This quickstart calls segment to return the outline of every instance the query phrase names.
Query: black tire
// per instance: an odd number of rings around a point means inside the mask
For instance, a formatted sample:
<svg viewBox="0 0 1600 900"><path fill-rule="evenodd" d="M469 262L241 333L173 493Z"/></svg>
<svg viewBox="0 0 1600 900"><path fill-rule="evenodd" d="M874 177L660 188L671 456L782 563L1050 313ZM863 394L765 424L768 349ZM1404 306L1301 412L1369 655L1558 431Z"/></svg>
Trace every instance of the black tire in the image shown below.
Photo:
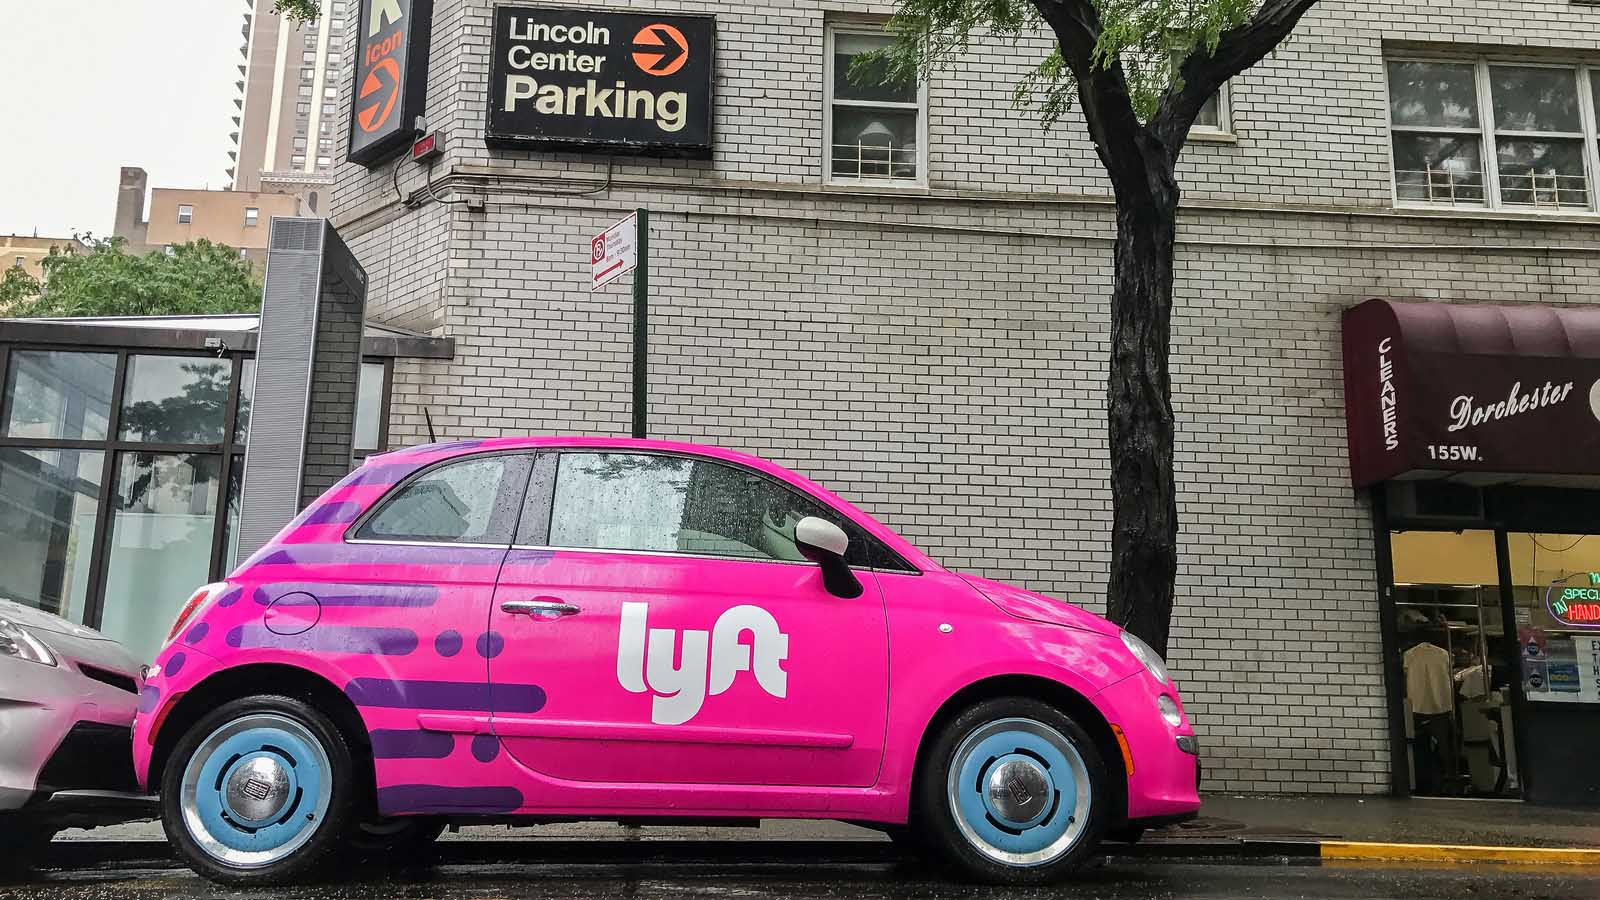
<svg viewBox="0 0 1600 900"><path fill-rule="evenodd" d="M357 857L365 861L381 861L386 863L423 864L431 861L435 854L437 840L447 826L444 819L415 816L358 822L352 828L346 842Z"/></svg>
<svg viewBox="0 0 1600 900"><path fill-rule="evenodd" d="M981 701L958 714L940 730L921 765L915 799L923 835L941 858L954 863L959 872L976 881L993 884L1046 884L1070 875L1094 856L1111 816L1111 793L1101 754L1089 734L1069 716L1048 703L1025 697L1004 697ZM965 779L950 780L958 753L980 771L1004 779L1008 759L1027 767L1025 775L1044 779L1003 794L999 800L1016 804L1018 815L1031 811L1033 823L1011 831L990 812L986 813L987 824L973 825L956 807L964 800L984 810L983 774L975 782L969 799ZM1058 827L1062 831L1045 846L1017 854L1015 862L996 858L1001 849L983 842L982 832L1046 840ZM984 748L1006 743L1020 733L1025 743L1017 752L992 755ZM1047 744L1042 756L1033 749L1035 741ZM1072 797L1064 797L1062 789L1071 783ZM1080 783L1087 786L1085 798Z"/></svg>
<svg viewBox="0 0 1600 900"><path fill-rule="evenodd" d="M204 717L179 739L165 767L161 783L161 810L165 833L184 861L201 875L217 882L235 885L273 885L306 881L318 875L348 835L356 797L360 795L348 740L330 718L301 699L273 694L232 700ZM291 730L284 733L304 745L295 762L307 766L299 757L310 757L312 769L293 771L308 778L306 785L295 783L302 793L287 794L283 807L271 813L275 820L257 830L265 833L269 827L296 827L294 848L278 858L260 862L234 861L218 854L231 852L225 846L212 853L202 843L203 838L215 846L219 837L232 836L216 817L200 814L198 802L190 802L191 817L185 817L185 776L192 761L203 768L211 757L223 760L235 751L213 745L227 730L245 728L241 741L251 739L250 723L264 723ZM326 804L319 817L310 800L313 773L318 799L326 792ZM218 835L196 834L192 828L217 827ZM224 809L219 820L232 824ZM204 750L205 758L195 761L196 752ZM262 751L274 749L276 744L265 743ZM282 821L276 821L277 812L285 812ZM328 770L325 779L322 774L324 761ZM223 784L219 773L214 784Z"/></svg>

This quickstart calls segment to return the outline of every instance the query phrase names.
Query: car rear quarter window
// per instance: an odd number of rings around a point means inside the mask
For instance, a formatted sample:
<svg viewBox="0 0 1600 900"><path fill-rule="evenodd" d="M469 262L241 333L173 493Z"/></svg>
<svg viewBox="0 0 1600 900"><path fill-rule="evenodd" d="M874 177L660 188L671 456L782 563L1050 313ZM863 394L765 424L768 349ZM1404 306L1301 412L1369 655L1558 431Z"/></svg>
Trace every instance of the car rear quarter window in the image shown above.
<svg viewBox="0 0 1600 900"><path fill-rule="evenodd" d="M463 459L432 467L397 487L359 526L354 536L358 540L386 540L435 543L510 544L527 479L529 458L521 453Z"/></svg>

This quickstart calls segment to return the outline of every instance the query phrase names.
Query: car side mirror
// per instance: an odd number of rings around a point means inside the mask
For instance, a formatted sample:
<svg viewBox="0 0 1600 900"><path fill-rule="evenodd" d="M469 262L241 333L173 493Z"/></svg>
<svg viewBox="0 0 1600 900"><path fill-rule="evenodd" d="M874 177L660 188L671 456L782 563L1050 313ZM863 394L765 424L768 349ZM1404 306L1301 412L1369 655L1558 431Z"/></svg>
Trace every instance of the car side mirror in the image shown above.
<svg viewBox="0 0 1600 900"><path fill-rule="evenodd" d="M818 517L808 516L798 521L795 527L795 542L798 549L806 558L818 563L821 568L825 588L831 593L842 598L850 599L860 596L865 589L844 560L849 541L848 536L838 525Z"/></svg>

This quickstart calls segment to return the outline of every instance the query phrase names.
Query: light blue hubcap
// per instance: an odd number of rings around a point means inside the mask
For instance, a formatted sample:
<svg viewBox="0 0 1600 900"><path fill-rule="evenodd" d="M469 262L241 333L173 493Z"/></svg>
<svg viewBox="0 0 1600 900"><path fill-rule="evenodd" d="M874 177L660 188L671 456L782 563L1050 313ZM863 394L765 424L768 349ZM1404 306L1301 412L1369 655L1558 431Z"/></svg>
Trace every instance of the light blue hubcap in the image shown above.
<svg viewBox="0 0 1600 900"><path fill-rule="evenodd" d="M309 840L326 817L331 797L331 766L322 744L301 722L276 714L255 714L228 722L205 739L190 759L183 774L181 804L183 822L190 835L210 855L224 863L243 868L258 868L283 860Z"/></svg>
<svg viewBox="0 0 1600 900"><path fill-rule="evenodd" d="M957 828L976 849L998 863L1022 867L1042 865L1059 858L1077 844L1087 826L1093 798L1086 767L1077 749L1057 730L1032 719L1010 718L984 724L967 736L957 749L949 771L948 797Z"/></svg>

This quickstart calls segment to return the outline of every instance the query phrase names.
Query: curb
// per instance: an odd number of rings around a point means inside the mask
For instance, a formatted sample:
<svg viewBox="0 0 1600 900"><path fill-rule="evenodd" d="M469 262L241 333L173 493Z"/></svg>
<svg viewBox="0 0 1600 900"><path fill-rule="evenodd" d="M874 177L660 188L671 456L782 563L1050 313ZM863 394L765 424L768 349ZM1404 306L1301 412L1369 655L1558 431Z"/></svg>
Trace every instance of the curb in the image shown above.
<svg viewBox="0 0 1600 900"><path fill-rule="evenodd" d="M493 840L447 841L440 843L436 861L448 864L519 862L529 864L597 864L762 865L778 867L816 864L851 865L903 862L905 854L887 841L836 841L780 840L741 842L686 840L632 841L575 841L534 839L506 841ZM1600 849L1575 849L1309 840L1236 840L1156 841L1132 845L1106 844L1100 854L1112 858L1211 861L1242 860L1281 860L1343 862L1412 862L1472 864L1600 866ZM137 863L176 867L179 863L167 842L134 840L55 841L49 852L49 863L66 867Z"/></svg>
<svg viewBox="0 0 1600 900"><path fill-rule="evenodd" d="M1522 865L1555 865L1600 866L1600 849L1565 849L1547 848L1334 841L1321 841L1320 856L1324 860L1347 861L1386 861L1454 863L1492 863Z"/></svg>

